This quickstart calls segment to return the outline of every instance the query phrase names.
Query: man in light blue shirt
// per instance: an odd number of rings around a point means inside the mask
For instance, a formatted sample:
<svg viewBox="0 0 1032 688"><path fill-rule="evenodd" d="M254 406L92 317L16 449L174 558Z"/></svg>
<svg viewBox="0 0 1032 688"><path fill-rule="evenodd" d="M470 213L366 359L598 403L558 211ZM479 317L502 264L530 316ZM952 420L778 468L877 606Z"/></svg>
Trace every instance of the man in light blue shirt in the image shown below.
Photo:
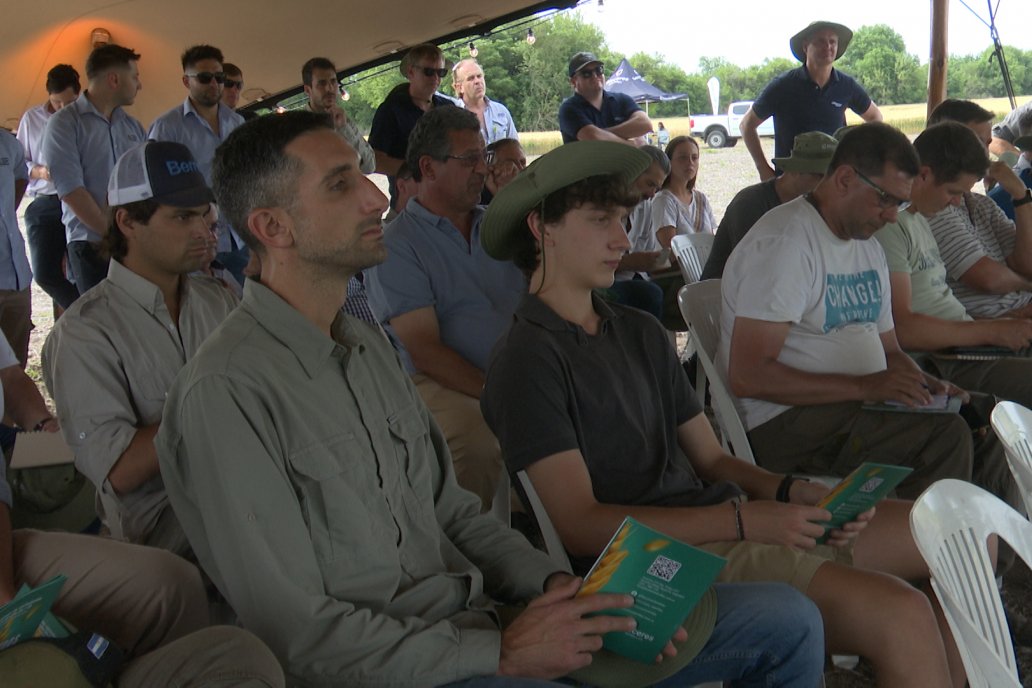
<svg viewBox="0 0 1032 688"><path fill-rule="evenodd" d="M486 98L486 84L483 70L475 59L468 58L458 62L453 68L453 87L461 105L477 115L486 145L499 140L508 138L517 139L518 135L511 113L502 103Z"/></svg>
<svg viewBox="0 0 1032 688"><path fill-rule="evenodd" d="M0 327L16 354L23 368L26 364L31 323L31 303L30 286L32 277L23 240L17 221L16 210L21 201L27 186L27 173L22 146L13 135L0 128Z"/></svg>
<svg viewBox="0 0 1032 688"><path fill-rule="evenodd" d="M207 183L211 184L211 168L216 149L244 119L229 107L221 103L226 77L223 67L223 54L218 48L208 45L197 45L186 49L181 58L183 70L182 82L188 90L188 96L182 103L160 116L151 126L147 137L152 140L172 141L185 145L194 156ZM238 235L224 219L217 223L218 243L216 260L243 286L243 270L249 259L248 249Z"/></svg>
<svg viewBox="0 0 1032 688"><path fill-rule="evenodd" d="M62 308L67 309L79 294L78 289L65 276L63 265L66 253L66 239L60 200L51 179L49 169L42 158L42 142L47 123L53 114L76 100L81 90L78 72L70 65L58 64L48 72L46 81L47 101L26 111L19 124L17 137L24 149L29 182L27 194L32 200L24 214L32 270L37 284Z"/></svg>
<svg viewBox="0 0 1032 688"><path fill-rule="evenodd" d="M68 263L79 292L83 294L107 276L107 261L98 252L96 246L107 233L106 195L108 181L116 160L125 152L146 139L146 133L139 121L124 112L123 107L131 105L141 87L137 63L141 56L130 49L113 44L94 48L86 62L87 88L74 103L58 112L49 120L43 142L43 158L49 166L51 178L61 200L68 244Z"/></svg>
<svg viewBox="0 0 1032 688"><path fill-rule="evenodd" d="M514 264L495 260L485 253L478 238L483 209L477 205L486 178L485 146L475 114L456 107L444 106L432 109L418 120L409 138L406 158L421 189L385 231L386 261L366 273L371 309L404 346L402 358L420 393L448 441L459 484L480 496L485 509L489 507L502 469L500 450L480 411L479 400L489 355L500 334L507 328L527 282Z"/></svg>

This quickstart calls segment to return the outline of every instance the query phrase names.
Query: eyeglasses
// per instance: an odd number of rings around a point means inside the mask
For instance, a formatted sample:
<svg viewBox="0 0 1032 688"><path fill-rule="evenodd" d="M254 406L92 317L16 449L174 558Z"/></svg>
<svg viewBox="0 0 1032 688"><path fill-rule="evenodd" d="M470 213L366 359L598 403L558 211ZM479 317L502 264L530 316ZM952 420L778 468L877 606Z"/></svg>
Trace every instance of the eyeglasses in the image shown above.
<svg viewBox="0 0 1032 688"><path fill-rule="evenodd" d="M585 68L578 71L577 74L582 78L586 79L603 76L604 68L601 64L593 68Z"/></svg>
<svg viewBox="0 0 1032 688"><path fill-rule="evenodd" d="M900 211L906 210L911 204L910 200L901 199L883 189L853 166L853 169L861 180L877 192L879 205L886 209L894 207Z"/></svg>
<svg viewBox="0 0 1032 688"><path fill-rule="evenodd" d="M213 79L219 84L224 84L226 81L226 74L223 72L206 72L188 73L184 76L195 78L201 85L209 85Z"/></svg>
<svg viewBox="0 0 1032 688"><path fill-rule="evenodd" d="M228 78L225 78L224 82L225 88L229 89L242 88L244 82L241 80L236 80Z"/></svg>
<svg viewBox="0 0 1032 688"><path fill-rule="evenodd" d="M416 70L421 72L425 77L430 78L436 75L439 78L443 79L448 74L448 70L444 68L425 67L415 67Z"/></svg>
<svg viewBox="0 0 1032 688"><path fill-rule="evenodd" d="M468 153L460 156L452 155L446 155L445 160L453 159L458 161L463 167L472 168L481 163L487 163L489 153L482 150L480 151Z"/></svg>

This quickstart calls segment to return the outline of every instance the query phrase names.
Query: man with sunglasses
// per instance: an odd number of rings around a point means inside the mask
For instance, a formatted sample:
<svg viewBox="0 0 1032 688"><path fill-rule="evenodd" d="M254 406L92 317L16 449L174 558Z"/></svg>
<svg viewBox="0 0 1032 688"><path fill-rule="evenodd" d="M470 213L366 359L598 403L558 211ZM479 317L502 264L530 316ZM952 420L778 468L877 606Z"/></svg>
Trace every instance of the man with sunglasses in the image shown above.
<svg viewBox="0 0 1032 688"><path fill-rule="evenodd" d="M330 115L336 130L359 155L361 173L370 174L376 170L376 159L373 150L363 137L354 122L347 115L340 104L341 86L334 63L325 57L315 57L308 60L302 67L301 74L304 91L308 98L306 108L313 112Z"/></svg>
<svg viewBox="0 0 1032 688"><path fill-rule="evenodd" d="M43 139L43 159L47 161L53 183L61 200L67 241L68 264L79 293L83 294L107 276L108 261L96 250L108 229L106 195L108 180L117 158L129 149L145 140L147 134L140 122L122 110L133 103L141 86L137 63L141 56L126 47L109 44L93 49L86 62L87 87L72 104L55 113L49 120Z"/></svg>
<svg viewBox="0 0 1032 688"><path fill-rule="evenodd" d="M591 52L578 52L569 60L568 73L574 93L561 104L559 111L560 128L564 143L580 140L605 140L632 143L652 130L651 120L628 95L604 91L604 64Z"/></svg>
<svg viewBox="0 0 1032 688"><path fill-rule="evenodd" d="M812 192L774 208L760 219L730 255L722 280L721 340L718 361L725 371L758 464L772 471L842 476L866 460L911 466L914 470L898 489L900 498L915 498L934 481L943 478L969 479L1015 505L1017 494L998 443L991 432L974 439L966 418L991 411L992 399L975 397L922 371L897 343L892 316L889 273L884 252L872 236L909 206L912 183L921 170L917 154L905 135L885 124L869 122L844 134L822 180ZM921 407L934 407L933 395L946 395L973 404L963 415L953 412L916 412Z"/></svg>
<svg viewBox="0 0 1032 688"><path fill-rule="evenodd" d="M401 358L448 442L459 484L479 496L485 511L490 505L503 468L498 443L484 422L479 403L488 357L495 342L508 325L525 286L525 278L515 266L489 257L480 243L480 224L484 211L478 204L488 171L478 117L466 110L450 105L432 110L417 122L410 137L407 159L420 190L385 231L386 261L367 272L369 300L375 314L402 345Z"/></svg>
<svg viewBox="0 0 1032 688"><path fill-rule="evenodd" d="M226 76L225 82L223 88L222 103L231 109L236 110L240 102L244 85L243 75L241 68L232 63L227 62L223 64L223 70ZM246 121L257 116L252 112L244 111L246 112L238 112Z"/></svg>
<svg viewBox="0 0 1032 688"><path fill-rule="evenodd" d="M244 122L244 118L222 102L226 74L223 68L223 53L212 45L197 45L186 49L181 58L183 71L182 82L189 92L184 101L155 120L148 134L150 140L177 142L185 145L194 156L207 183L211 182L211 168L216 149L234 129ZM243 284L243 270L249 259L248 251L239 235L224 220L217 223L218 242L216 259L220 265L228 271L239 284Z"/></svg>
<svg viewBox="0 0 1032 688"><path fill-rule="evenodd" d="M436 45L425 43L412 47L400 61L399 70L408 81L393 88L375 112L369 136L369 144L375 152L376 166L375 171L388 176L391 204L394 209L397 193L393 179L406 156L409 135L418 120L428 111L442 105L455 105L454 101L437 92L448 71L443 53Z"/></svg>

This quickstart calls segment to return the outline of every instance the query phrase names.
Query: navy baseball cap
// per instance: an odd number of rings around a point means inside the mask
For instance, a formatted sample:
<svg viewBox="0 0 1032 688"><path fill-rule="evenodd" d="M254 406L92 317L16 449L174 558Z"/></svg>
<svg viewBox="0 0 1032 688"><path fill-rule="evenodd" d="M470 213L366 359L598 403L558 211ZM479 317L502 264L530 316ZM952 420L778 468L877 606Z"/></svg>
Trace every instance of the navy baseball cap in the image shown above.
<svg viewBox="0 0 1032 688"><path fill-rule="evenodd" d="M147 141L128 150L117 161L111 175L108 186L108 205L114 207L151 198L162 205L178 207L195 207L214 202L214 196L207 184L198 164L187 147L179 143L164 141Z"/></svg>

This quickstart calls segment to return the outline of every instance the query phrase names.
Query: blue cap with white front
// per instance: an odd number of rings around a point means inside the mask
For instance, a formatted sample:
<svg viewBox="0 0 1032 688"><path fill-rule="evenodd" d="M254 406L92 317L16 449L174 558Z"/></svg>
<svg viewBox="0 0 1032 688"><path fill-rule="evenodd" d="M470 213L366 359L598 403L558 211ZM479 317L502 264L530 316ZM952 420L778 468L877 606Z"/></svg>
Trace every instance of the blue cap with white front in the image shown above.
<svg viewBox="0 0 1032 688"><path fill-rule="evenodd" d="M128 150L117 161L111 175L108 186L108 206L114 207L143 200L152 199L160 204L178 207L198 207L214 201L214 196L189 149L182 144L165 141L147 141Z"/></svg>

